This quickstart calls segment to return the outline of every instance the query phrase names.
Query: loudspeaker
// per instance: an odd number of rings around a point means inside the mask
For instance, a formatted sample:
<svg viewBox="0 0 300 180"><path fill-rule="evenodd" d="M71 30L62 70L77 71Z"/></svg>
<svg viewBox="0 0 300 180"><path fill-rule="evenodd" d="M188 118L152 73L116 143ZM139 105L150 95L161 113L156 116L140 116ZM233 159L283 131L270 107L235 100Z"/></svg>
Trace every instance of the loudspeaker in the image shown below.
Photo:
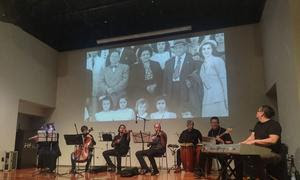
<svg viewBox="0 0 300 180"><path fill-rule="evenodd" d="M107 171L107 166L91 166L90 169L90 173L94 173L105 172Z"/></svg>
<svg viewBox="0 0 300 180"><path fill-rule="evenodd" d="M139 175L138 168L137 167L134 167L130 168L126 168L121 171L120 176L123 177L132 177L136 175Z"/></svg>

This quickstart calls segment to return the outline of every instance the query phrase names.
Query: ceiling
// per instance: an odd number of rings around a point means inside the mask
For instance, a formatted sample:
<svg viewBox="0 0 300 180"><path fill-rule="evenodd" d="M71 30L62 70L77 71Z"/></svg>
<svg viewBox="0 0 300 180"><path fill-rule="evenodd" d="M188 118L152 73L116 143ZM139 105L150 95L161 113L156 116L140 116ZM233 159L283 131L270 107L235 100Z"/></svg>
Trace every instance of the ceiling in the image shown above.
<svg viewBox="0 0 300 180"><path fill-rule="evenodd" d="M192 25L192 32L196 32L233 26L256 23L260 21L262 13L266 0L0 0L0 20L15 24L55 49L59 51L63 51L93 47L97 46L96 40L106 38L148 32L188 25Z"/></svg>

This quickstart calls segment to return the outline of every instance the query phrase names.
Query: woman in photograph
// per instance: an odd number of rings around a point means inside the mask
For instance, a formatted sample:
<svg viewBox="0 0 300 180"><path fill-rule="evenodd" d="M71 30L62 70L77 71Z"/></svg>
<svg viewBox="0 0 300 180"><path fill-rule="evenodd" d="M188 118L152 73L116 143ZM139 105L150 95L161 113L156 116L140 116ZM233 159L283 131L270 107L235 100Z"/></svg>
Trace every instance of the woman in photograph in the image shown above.
<svg viewBox="0 0 300 180"><path fill-rule="evenodd" d="M212 35L212 39L216 41L217 42L217 46L216 49L218 53L224 54L225 52L225 48L224 37L224 33L219 33L215 34L213 37Z"/></svg>
<svg viewBox="0 0 300 180"><path fill-rule="evenodd" d="M112 101L110 97L108 96L101 96L103 97L99 97L99 101L102 108L101 111L95 114L96 121L110 121L114 120L114 111L111 110L112 105Z"/></svg>
<svg viewBox="0 0 300 180"><path fill-rule="evenodd" d="M171 57L170 46L168 42L166 41L160 41L162 42L157 42L151 45L154 52L151 58L151 60L159 63L162 70L164 69L166 61L170 59Z"/></svg>
<svg viewBox="0 0 300 180"><path fill-rule="evenodd" d="M175 115L177 114L173 112L168 112L167 104L166 99L165 97L161 96L157 98L156 99L156 106L157 112L151 113L150 118L153 119L174 119L178 116Z"/></svg>
<svg viewBox="0 0 300 180"><path fill-rule="evenodd" d="M227 88L226 69L225 65L224 60L216 55L217 54L216 50L217 44L214 40L206 40L201 44L200 49L200 53L204 61L200 69L200 75L203 85L203 89L204 93L203 98L202 115L203 117L220 116L227 116L228 114Z"/></svg>
<svg viewBox="0 0 300 180"><path fill-rule="evenodd" d="M149 59L152 55L152 49L148 46L144 46L138 49L137 55L139 60L139 63L132 66L131 69L129 78L129 88L131 95L131 99L146 98L147 100L154 99L157 95L161 93L162 79L162 71L160 65L156 62Z"/></svg>
<svg viewBox="0 0 300 180"><path fill-rule="evenodd" d="M136 109L136 114L138 119L141 118L148 119L149 117L149 115L147 111L149 106L149 105L146 99L142 98L141 98L136 101L135 111Z"/></svg>
<svg viewBox="0 0 300 180"><path fill-rule="evenodd" d="M114 118L115 116L114 120L116 121L123 120L134 120L135 118L135 114L134 110L128 107L128 99L125 97L121 97L119 100L119 109L114 112Z"/></svg>

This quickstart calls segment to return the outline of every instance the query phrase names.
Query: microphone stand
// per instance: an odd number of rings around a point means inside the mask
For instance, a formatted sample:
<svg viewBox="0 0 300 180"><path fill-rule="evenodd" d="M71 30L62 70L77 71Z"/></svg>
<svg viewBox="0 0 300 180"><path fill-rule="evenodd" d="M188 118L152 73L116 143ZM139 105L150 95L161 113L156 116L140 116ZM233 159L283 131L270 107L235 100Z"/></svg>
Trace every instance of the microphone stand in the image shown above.
<svg viewBox="0 0 300 180"><path fill-rule="evenodd" d="M149 121L145 118L141 117L137 115L136 118L137 119L142 119L143 121L143 132L145 132L146 122L147 121ZM142 150L144 150L144 140L142 131L140 131L141 138L142 142Z"/></svg>

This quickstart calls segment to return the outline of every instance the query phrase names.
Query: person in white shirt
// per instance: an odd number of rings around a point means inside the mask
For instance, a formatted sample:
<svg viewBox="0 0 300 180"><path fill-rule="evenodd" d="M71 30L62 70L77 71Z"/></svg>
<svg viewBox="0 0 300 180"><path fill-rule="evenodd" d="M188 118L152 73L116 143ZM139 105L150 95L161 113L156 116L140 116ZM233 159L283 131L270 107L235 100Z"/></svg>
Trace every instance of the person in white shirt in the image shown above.
<svg viewBox="0 0 300 180"><path fill-rule="evenodd" d="M228 116L228 109L227 90L227 86L226 69L224 60L216 55L216 49L217 43L212 40L206 40L201 44L200 48L200 52L203 57L204 61L200 69L200 73L199 74L203 83L203 90L204 90L202 110L202 117L219 116Z"/></svg>
<svg viewBox="0 0 300 180"><path fill-rule="evenodd" d="M115 111L114 115L114 119L115 121L124 120L134 120L135 118L135 114L134 110L128 107L128 99L125 97L121 97L119 100L119 109Z"/></svg>
<svg viewBox="0 0 300 180"><path fill-rule="evenodd" d="M168 60L165 65L163 76L163 90L162 88L163 95L167 95L167 100L169 103L169 108L178 113L184 108L182 107L186 102L188 98L188 89L185 84L185 81L190 74L197 68L196 63L192 58L192 57L187 51L187 43L185 39L174 40L174 45L173 49L176 56Z"/></svg>
<svg viewBox="0 0 300 180"><path fill-rule="evenodd" d="M151 60L155 61L159 63L162 70L164 69L166 61L170 59L171 57L170 46L168 42L166 41L161 41L163 42L159 42L152 44L152 47L154 52L151 58Z"/></svg>
<svg viewBox="0 0 300 180"><path fill-rule="evenodd" d="M112 101L110 97L108 96L103 96L99 98L100 103L102 106L102 111L95 114L96 121L110 121L114 120L114 111L111 111Z"/></svg>
<svg viewBox="0 0 300 180"><path fill-rule="evenodd" d="M137 114L137 118L142 118L146 119L149 118L149 115L147 111L149 106L148 101L146 99L142 98L141 98L137 100L136 103L135 109L137 113L135 114Z"/></svg>
<svg viewBox="0 0 300 180"><path fill-rule="evenodd" d="M157 112L151 113L150 118L153 119L174 119L178 116L175 115L177 114L173 112L168 112L167 107L167 103L165 97L161 96L156 99L156 104Z"/></svg>

